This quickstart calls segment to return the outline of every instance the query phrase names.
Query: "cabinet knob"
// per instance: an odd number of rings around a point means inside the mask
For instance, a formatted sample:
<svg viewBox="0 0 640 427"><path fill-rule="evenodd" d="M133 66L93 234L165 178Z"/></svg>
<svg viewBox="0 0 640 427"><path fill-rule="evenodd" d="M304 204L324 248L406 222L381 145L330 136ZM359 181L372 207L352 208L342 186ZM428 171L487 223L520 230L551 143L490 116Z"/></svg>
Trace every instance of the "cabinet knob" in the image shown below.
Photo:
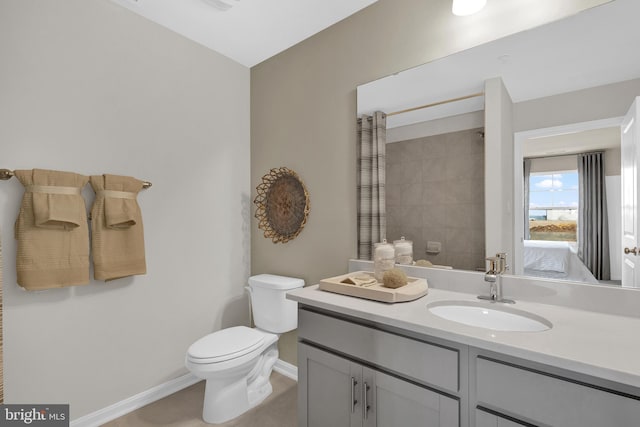
<svg viewBox="0 0 640 427"><path fill-rule="evenodd" d="M638 248L634 247L631 249L627 247L624 248L624 253L626 254L630 254L630 253L634 255L638 255Z"/></svg>

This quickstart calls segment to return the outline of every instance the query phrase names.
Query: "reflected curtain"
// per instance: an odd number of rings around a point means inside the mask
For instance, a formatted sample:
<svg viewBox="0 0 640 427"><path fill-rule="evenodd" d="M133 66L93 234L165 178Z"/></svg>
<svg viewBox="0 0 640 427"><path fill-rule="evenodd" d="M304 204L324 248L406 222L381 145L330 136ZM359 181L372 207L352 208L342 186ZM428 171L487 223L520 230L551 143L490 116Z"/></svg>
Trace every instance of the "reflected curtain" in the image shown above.
<svg viewBox="0 0 640 427"><path fill-rule="evenodd" d="M372 259L372 244L382 241L386 234L385 181L386 123L386 115L381 112L376 112L371 116L364 115L358 120L357 133L357 157L358 165L357 169L358 231L358 259Z"/></svg>
<svg viewBox="0 0 640 427"><path fill-rule="evenodd" d="M524 194L524 240L530 240L529 216L530 202L530 179L531 163L531 159L523 159L523 172Z"/></svg>
<svg viewBox="0 0 640 427"><path fill-rule="evenodd" d="M578 225L578 255L585 265L598 280L610 280L610 262L608 224L606 204L604 165L604 154L601 152L578 154L579 198Z"/></svg>

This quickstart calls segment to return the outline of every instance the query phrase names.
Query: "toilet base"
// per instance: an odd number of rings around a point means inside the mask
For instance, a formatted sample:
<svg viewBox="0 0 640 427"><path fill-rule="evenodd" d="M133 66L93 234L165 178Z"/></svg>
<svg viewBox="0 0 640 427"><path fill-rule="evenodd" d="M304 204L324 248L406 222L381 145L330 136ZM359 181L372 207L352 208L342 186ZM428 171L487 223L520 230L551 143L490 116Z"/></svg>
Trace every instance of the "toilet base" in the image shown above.
<svg viewBox="0 0 640 427"><path fill-rule="evenodd" d="M263 352L258 361L248 374L238 378L211 378L206 380L203 413L203 419L206 423L219 424L232 420L261 403L272 393L273 389L269 379L278 356L277 344L273 344Z"/></svg>

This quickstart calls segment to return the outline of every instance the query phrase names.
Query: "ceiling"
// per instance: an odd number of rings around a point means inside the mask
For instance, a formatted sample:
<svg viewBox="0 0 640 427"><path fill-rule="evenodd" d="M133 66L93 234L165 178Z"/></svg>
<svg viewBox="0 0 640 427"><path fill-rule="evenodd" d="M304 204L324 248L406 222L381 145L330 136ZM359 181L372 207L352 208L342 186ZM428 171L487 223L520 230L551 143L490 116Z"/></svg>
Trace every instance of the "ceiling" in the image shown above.
<svg viewBox="0 0 640 427"><path fill-rule="evenodd" d="M230 58L243 65L251 67L271 57L376 2L378 0L221 0L234 5L228 11L222 11L214 6L219 0L110 0L146 18Z"/></svg>
<svg viewBox="0 0 640 427"><path fill-rule="evenodd" d="M500 39L358 87L358 114L369 114L377 109L388 113L476 93L484 91L484 81L500 75L514 103L640 77L640 57L636 54L640 43L640 26L637 21L640 14L640 0L617 0L582 12L568 18ZM480 96L466 100L387 117L387 127L391 128L484 109L484 97Z"/></svg>

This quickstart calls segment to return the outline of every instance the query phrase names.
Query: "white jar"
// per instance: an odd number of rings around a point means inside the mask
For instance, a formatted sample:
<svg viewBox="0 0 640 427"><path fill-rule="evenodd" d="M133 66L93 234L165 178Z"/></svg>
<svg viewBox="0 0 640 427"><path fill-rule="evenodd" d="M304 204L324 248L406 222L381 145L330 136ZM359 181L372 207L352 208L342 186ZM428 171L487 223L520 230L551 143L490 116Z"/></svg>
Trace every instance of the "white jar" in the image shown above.
<svg viewBox="0 0 640 427"><path fill-rule="evenodd" d="M384 272L385 272L395 267L395 250L392 244L387 243L386 239L383 239L383 242L374 244L374 276L378 282L382 282Z"/></svg>
<svg viewBox="0 0 640 427"><path fill-rule="evenodd" d="M411 265L413 262L413 243L409 240L405 240L404 235L400 240L396 240L393 242L395 254L395 262L398 264L407 265Z"/></svg>

